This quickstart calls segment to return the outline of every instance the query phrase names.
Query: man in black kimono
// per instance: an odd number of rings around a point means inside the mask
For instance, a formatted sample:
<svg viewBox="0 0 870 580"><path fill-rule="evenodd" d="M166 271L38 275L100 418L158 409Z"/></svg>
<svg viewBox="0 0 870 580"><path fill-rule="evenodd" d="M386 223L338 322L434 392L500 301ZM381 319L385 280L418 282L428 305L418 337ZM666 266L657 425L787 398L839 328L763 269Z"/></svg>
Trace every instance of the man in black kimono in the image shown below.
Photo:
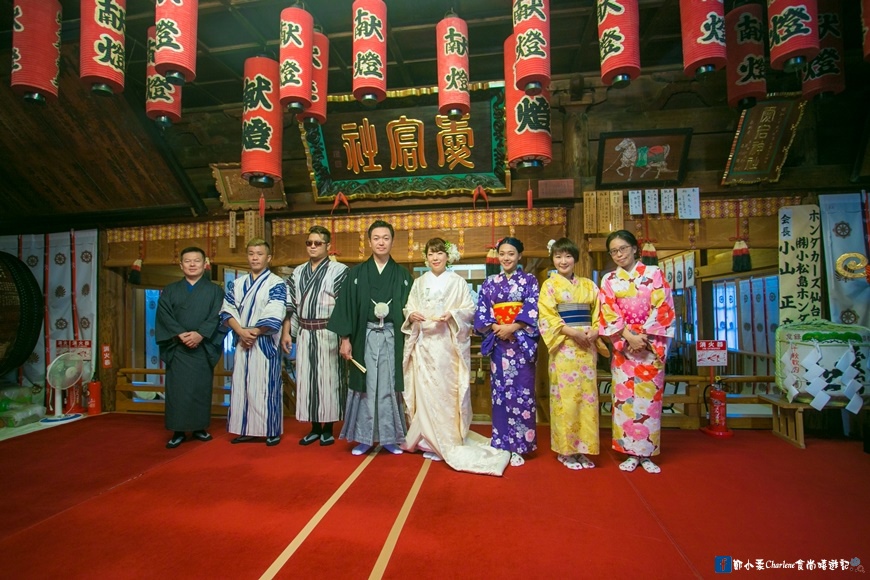
<svg viewBox="0 0 870 580"><path fill-rule="evenodd" d="M366 454L377 441L392 454L401 454L406 432L402 395L404 334L400 331L404 318L403 310L410 292L412 278L408 270L395 262L390 256L394 235L393 226L382 220L375 220L367 230L373 256L351 269L348 273L327 328L341 337L339 353L345 360L354 360L366 369L365 374L354 365L349 365L350 381L344 424L340 437L358 443L351 453L358 455Z"/></svg>
<svg viewBox="0 0 870 580"><path fill-rule="evenodd" d="M171 449L179 446L186 438L186 432L191 431L193 438L208 442L212 437L207 430L210 420L214 368L220 359L224 334L221 330L219 314L223 300L223 290L205 274L206 256L202 248L188 247L181 252L180 266L185 278L167 286L160 295L156 318L156 340L166 368L165 398L165 427L174 434L165 446Z"/></svg>

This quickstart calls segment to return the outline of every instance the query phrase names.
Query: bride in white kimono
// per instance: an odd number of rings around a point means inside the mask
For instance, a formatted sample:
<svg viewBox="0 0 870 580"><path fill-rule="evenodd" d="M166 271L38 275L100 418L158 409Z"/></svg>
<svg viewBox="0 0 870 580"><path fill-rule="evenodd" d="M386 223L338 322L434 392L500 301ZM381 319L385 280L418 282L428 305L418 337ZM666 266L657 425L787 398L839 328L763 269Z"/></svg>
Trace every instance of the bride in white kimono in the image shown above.
<svg viewBox="0 0 870 580"><path fill-rule="evenodd" d="M425 254L430 270L414 282L404 311L406 319L401 329L407 336L404 347L403 368L405 380L404 398L409 426L403 448L409 451L422 450L426 459L444 460L455 470L498 476L502 475L510 459L510 452L490 447L490 440L470 430L472 415L470 399L470 336L475 306L465 280L454 272L446 270L447 265L460 259L456 247L440 238L434 238L426 243Z"/></svg>

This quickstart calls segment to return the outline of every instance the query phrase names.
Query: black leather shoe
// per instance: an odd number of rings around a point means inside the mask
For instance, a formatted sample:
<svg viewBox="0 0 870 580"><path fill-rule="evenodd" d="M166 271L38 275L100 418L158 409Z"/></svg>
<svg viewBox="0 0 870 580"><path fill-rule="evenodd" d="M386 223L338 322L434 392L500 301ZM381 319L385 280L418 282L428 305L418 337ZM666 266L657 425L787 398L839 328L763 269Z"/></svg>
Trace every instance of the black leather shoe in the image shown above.
<svg viewBox="0 0 870 580"><path fill-rule="evenodd" d="M252 436L237 436L230 441L232 445L233 444L243 443L250 442L254 442L254 437Z"/></svg>
<svg viewBox="0 0 870 580"><path fill-rule="evenodd" d="M318 440L321 435L317 433L311 432L302 438L299 442L300 445L306 446L311 444Z"/></svg>
<svg viewBox="0 0 870 580"><path fill-rule="evenodd" d="M182 433L181 435L177 434L172 437L166 444L166 448L173 449L177 447L186 440L186 436Z"/></svg>
<svg viewBox="0 0 870 580"><path fill-rule="evenodd" d="M267 437L265 441L267 447L268 446L274 446L279 444L282 437L278 436L273 436L275 437Z"/></svg>
<svg viewBox="0 0 870 580"><path fill-rule="evenodd" d="M207 431L203 430L197 430L192 433L193 437L201 441L210 441L213 437Z"/></svg>

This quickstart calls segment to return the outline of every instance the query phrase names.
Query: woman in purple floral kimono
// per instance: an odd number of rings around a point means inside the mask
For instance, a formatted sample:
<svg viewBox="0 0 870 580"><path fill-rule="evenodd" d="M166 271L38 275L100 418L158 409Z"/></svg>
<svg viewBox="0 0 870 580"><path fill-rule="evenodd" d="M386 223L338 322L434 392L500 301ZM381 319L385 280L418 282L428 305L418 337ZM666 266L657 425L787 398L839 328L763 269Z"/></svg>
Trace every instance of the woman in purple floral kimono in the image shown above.
<svg viewBox="0 0 870 580"><path fill-rule="evenodd" d="M539 286L534 275L517 270L524 249L522 241L508 236L499 242L497 250L503 272L487 278L481 287L474 323L475 331L484 337L480 353L491 358L492 413L492 447L511 451L511 465L518 466L525 462L522 456L536 450L535 366L539 334L537 330Z"/></svg>

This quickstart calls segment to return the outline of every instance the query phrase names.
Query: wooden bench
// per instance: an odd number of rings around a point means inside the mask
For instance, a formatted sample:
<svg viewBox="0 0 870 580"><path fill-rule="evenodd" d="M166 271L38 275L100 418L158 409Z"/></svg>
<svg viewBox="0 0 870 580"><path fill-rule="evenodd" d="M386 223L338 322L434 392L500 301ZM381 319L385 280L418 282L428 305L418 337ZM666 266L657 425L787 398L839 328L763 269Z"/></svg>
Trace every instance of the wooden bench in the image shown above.
<svg viewBox="0 0 870 580"><path fill-rule="evenodd" d="M807 409L815 409L806 403L796 402L790 402L780 394L759 394L759 400L771 404L773 423L773 433L779 437L802 449L806 448L804 433L804 421L803 412ZM865 402L860 411L870 410L870 403Z"/></svg>
<svg viewBox="0 0 870 580"><path fill-rule="evenodd" d="M799 402L790 402L780 394L760 394L759 399L771 405L773 424L772 430L775 435L802 449L805 449L803 411L808 408L812 408L808 404Z"/></svg>

